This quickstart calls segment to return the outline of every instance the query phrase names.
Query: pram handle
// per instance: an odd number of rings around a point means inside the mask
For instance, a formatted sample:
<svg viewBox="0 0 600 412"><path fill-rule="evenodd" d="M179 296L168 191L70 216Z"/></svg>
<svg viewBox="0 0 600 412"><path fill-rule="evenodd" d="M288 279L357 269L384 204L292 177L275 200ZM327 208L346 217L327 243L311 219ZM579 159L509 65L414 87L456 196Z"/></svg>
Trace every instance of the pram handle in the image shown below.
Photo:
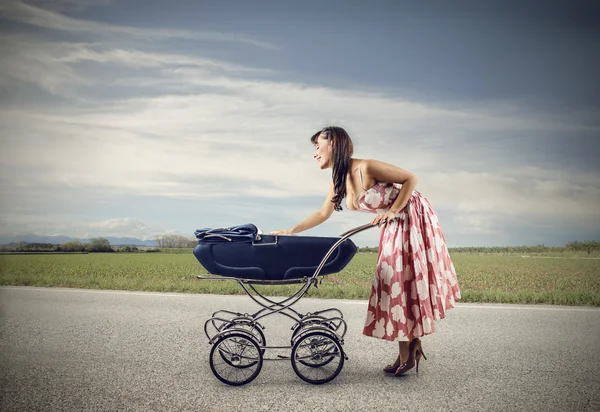
<svg viewBox="0 0 600 412"><path fill-rule="evenodd" d="M377 226L378 225L374 225L371 223L367 223L369 224L362 225L341 234L340 237L346 238L354 235L355 234L370 228Z"/></svg>
<svg viewBox="0 0 600 412"><path fill-rule="evenodd" d="M338 246L350 237L360 232L375 226L371 223L354 228L348 231L341 235L340 239L332 246L328 252L324 257L314 273L311 278L314 279L318 276L330 255L333 253Z"/></svg>

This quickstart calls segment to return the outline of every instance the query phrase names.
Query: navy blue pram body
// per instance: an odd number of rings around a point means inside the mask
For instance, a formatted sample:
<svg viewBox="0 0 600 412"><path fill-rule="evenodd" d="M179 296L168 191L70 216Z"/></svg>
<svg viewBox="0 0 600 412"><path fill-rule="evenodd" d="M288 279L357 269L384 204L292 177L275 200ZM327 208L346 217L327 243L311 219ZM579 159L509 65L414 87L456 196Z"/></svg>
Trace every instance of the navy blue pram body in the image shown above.
<svg viewBox="0 0 600 412"><path fill-rule="evenodd" d="M340 238L334 237L259 235L255 225L243 225L232 228L218 229L202 229L195 232L198 243L193 252L198 261L212 274L243 279L277 281L312 277L325 256ZM318 275L325 275L339 272L347 265L357 251L357 247L350 239L345 239L332 253Z"/></svg>
<svg viewBox="0 0 600 412"><path fill-rule="evenodd" d="M349 262L358 250L356 246L348 237L374 226L371 222L343 233L340 237L262 235L253 224L224 228L201 229L194 232L199 244L193 250L196 259L213 275L197 275L198 280L209 280L236 281L254 302L262 307L254 313L241 313L236 310L225 309L216 311L204 322L204 331L212 347L209 357L210 368L215 376L223 383L234 386L244 385L255 379L261 371L264 360L286 360L291 363L294 371L304 381L313 384L323 384L329 382L339 374L348 358L342 346L348 327L342 312L336 308L321 309L303 313L291 308L314 287L318 287L317 276L340 272ZM274 315L282 315L294 322L289 346L269 346L263 330L262 319ZM299 285L297 291L288 297L273 298L265 296L258 285L284 285ZM269 351L291 349L290 356L266 357Z"/></svg>

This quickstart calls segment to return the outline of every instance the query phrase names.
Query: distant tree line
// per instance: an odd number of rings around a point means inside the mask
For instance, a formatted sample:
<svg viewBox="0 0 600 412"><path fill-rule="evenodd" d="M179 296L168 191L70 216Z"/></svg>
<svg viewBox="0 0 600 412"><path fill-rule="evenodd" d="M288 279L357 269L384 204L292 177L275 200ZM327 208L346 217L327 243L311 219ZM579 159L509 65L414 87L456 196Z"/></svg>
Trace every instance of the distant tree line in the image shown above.
<svg viewBox="0 0 600 412"><path fill-rule="evenodd" d="M131 245L113 246L107 239L100 237L89 239L89 242L84 243L77 239L60 244L33 242L19 242L0 246L0 251L5 252L52 252L56 253L65 252L73 253L77 252L81 253L86 252L96 253L109 252L139 252L140 250L137 246ZM196 244L196 240L178 235L163 235L155 238L157 244L157 248L149 249L144 248L143 252L160 252L159 248L164 249L193 248Z"/></svg>
<svg viewBox="0 0 600 412"><path fill-rule="evenodd" d="M491 254L501 254L524 253L528 254L531 253L558 252L562 252L566 248L560 247L551 247L543 245L538 245L534 246L507 246L485 247L461 247L449 248L449 252L452 253Z"/></svg>
<svg viewBox="0 0 600 412"><path fill-rule="evenodd" d="M489 247L465 247L449 248L449 253L470 253L477 254L481 253L494 254L504 254L521 253L525 254L551 252L562 252L566 251L585 252L589 254L593 252L600 251L600 242L594 241L589 241L583 242L575 241L566 244L564 247L552 247L543 245L531 246L511 246Z"/></svg>
<svg viewBox="0 0 600 412"><path fill-rule="evenodd" d="M565 247L565 249L575 251L584 251L589 254L592 252L600 250L600 242L596 241L589 241L583 242L576 241L568 243Z"/></svg>
<svg viewBox="0 0 600 412"><path fill-rule="evenodd" d="M2 249L5 251L24 252L114 252L113 248L109 241L104 238L98 237L90 239L89 243L83 243L77 239L60 244L33 242L21 242L4 246Z"/></svg>
<svg viewBox="0 0 600 412"><path fill-rule="evenodd" d="M378 253L378 248L376 247L360 247L362 248L358 248L358 252L361 253Z"/></svg>
<svg viewBox="0 0 600 412"><path fill-rule="evenodd" d="M90 239L88 243L84 243L77 239L60 244L32 242L21 242L0 246L0 250L6 252L84 252L90 252L94 253L105 252L137 252L141 250L135 245L112 246L107 239L100 237ZM163 235L155 238L157 244L157 248L143 250L146 252L160 252L159 248L165 249L182 248L193 248L196 244L196 240L178 235Z"/></svg>
<svg viewBox="0 0 600 412"><path fill-rule="evenodd" d="M184 236L178 235L163 235L161 236L157 236L155 239L158 248L191 248L195 247L197 242L196 239L192 239Z"/></svg>
<svg viewBox="0 0 600 412"><path fill-rule="evenodd" d="M568 243L563 247L552 247L543 245L529 246L508 246L486 247L461 247L449 248L449 253L483 254L501 254L524 253L522 254L553 252L561 252L568 251L592 253L600 251L600 242L596 241L587 241L583 242L579 241L574 241L569 243ZM378 248L364 247L358 249L359 252L364 253L378 253Z"/></svg>
<svg viewBox="0 0 600 412"><path fill-rule="evenodd" d="M0 250L6 252L90 252L94 253L111 252L138 252L139 248L131 245L119 246L112 246L107 239L100 237L90 239L89 243L84 243L78 240L69 241L62 244L27 242L21 242L0 246ZM508 246L486 247L461 247L449 248L449 253L484 254L502 254L523 253L523 254L570 251L591 253L600 251L600 241L573 241L562 247L552 247L543 245L531 246ZM155 238L158 248L145 250L145 252L158 252L162 249L173 249L194 248L197 240L178 235L163 235ZM362 247L357 249L359 253L378 253L378 247Z"/></svg>

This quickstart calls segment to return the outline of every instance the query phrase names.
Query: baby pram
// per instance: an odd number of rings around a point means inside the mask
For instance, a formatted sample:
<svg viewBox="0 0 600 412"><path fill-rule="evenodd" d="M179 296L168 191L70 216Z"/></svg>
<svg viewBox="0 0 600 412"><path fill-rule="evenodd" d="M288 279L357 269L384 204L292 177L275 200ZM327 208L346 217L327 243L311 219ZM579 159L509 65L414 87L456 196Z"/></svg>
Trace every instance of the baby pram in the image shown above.
<svg viewBox="0 0 600 412"><path fill-rule="evenodd" d="M356 253L357 247L348 237L374 226L369 224L358 227L336 237L282 236L260 234L255 225L249 224L228 228L201 229L195 232L198 243L193 253L210 274L221 276L196 276L203 280L235 280L262 309L252 314L218 310L205 322L204 329L212 347L209 358L211 370L220 381L230 385L244 385L257 377L265 360L291 360L292 367L298 377L312 384L321 384L331 381L339 374L347 357L342 347L347 326L339 309L333 308L302 314L292 308L308 291L312 285L317 286L317 277L339 272L343 269ZM294 321L289 346L268 346L259 320L275 313L286 316ZM289 297L279 301L263 296L254 285L280 285L299 284L299 290ZM268 349L291 349L291 355L268 358L264 355Z"/></svg>

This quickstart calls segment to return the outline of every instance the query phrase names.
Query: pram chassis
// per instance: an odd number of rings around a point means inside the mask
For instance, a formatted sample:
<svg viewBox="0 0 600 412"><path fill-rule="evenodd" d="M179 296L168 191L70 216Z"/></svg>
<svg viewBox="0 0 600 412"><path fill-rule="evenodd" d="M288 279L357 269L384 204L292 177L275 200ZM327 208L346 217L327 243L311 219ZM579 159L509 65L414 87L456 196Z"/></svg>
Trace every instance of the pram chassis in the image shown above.
<svg viewBox="0 0 600 412"><path fill-rule="evenodd" d="M252 314L221 310L214 312L204 325L204 331L212 346L209 361L212 372L221 381L227 384L237 386L247 384L257 377L262 367L263 361L291 360L293 371L303 380L312 384L321 384L331 381L340 373L344 363L348 358L342 347L347 329L347 325L340 310L333 308L302 314L291 307L303 297L313 285L317 287L319 273L333 252L348 238L373 226L369 223L350 230L340 235L340 239L329 249L312 276L298 279L274 280L262 280L217 276L196 276L201 280L235 280L243 289L262 309ZM292 333L289 346L268 346L263 331L266 328L257 321L273 314L281 314L293 320ZM254 285L285 285L288 284L301 284L297 292L289 297L277 302L263 295L256 289ZM270 358L264 356L267 350L291 349L291 356L280 355Z"/></svg>

